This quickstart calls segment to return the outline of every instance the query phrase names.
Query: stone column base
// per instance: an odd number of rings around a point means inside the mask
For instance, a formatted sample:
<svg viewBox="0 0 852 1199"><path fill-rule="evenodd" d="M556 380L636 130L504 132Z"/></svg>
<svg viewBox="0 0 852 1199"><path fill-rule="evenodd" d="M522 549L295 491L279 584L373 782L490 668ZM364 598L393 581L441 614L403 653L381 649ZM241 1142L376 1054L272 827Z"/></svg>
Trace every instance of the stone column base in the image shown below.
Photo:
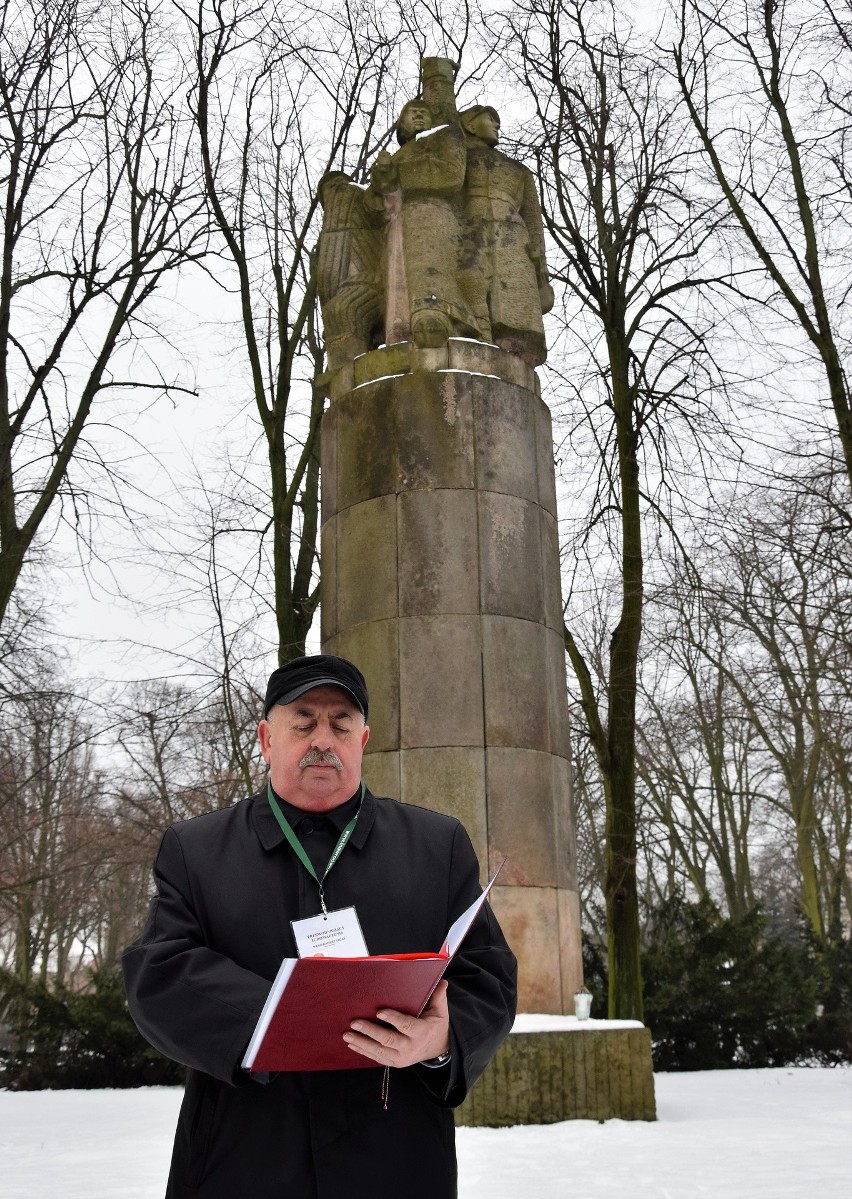
<svg viewBox="0 0 852 1199"><path fill-rule="evenodd" d="M550 1123L572 1119L613 1120L656 1120L650 1031L640 1025L606 1028L607 1021L589 1021L569 1030L511 1033L486 1071L454 1115L457 1126L499 1127Z"/></svg>

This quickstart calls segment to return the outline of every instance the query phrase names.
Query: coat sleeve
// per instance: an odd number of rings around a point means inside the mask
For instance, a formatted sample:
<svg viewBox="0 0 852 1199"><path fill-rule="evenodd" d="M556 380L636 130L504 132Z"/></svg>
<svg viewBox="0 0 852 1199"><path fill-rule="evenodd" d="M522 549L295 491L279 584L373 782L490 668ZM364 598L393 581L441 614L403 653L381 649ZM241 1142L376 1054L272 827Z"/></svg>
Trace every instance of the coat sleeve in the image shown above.
<svg viewBox="0 0 852 1199"><path fill-rule="evenodd" d="M416 1067L422 1082L434 1100L442 1106L455 1107L461 1103L511 1030L517 1006L517 962L506 942L494 913L486 902L447 971L452 1059L448 1067L437 1069ZM481 892L478 862L466 830L459 824L454 840L450 882L450 909L455 920Z"/></svg>
<svg viewBox="0 0 852 1199"><path fill-rule="evenodd" d="M153 871L157 890L142 937L124 952L122 964L129 1009L142 1035L158 1050L174 1060L231 1084L241 1080L237 1070L242 1052L250 1039L270 988L271 983L207 947L192 900L192 889L178 833L172 828L164 836Z"/></svg>

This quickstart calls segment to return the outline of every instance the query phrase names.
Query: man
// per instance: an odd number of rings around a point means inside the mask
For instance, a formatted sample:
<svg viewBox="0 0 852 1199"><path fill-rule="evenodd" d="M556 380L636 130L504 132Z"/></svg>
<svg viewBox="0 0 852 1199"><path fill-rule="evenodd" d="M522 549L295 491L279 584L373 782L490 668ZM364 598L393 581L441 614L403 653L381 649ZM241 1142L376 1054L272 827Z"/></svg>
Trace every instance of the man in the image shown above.
<svg viewBox="0 0 852 1199"><path fill-rule="evenodd" d="M282 957L295 957L299 920L352 907L371 955L438 950L451 923L480 893L476 858L464 827L449 817L372 795L360 780L362 753L369 737L367 684L355 665L341 658L320 654L290 662L270 676L259 734L262 755L269 766L269 788L244 801L172 827L164 836L154 870L158 891L143 935L123 956L129 1007L141 1031L159 1050L190 1067L173 1153L167 1199L393 1199L449 1199L457 1193L452 1114L510 1029L515 1008L515 960L486 904L436 992L419 1019L385 1008L337 1031L354 1054L375 1063L375 1068L252 1077L239 1066Z"/></svg>

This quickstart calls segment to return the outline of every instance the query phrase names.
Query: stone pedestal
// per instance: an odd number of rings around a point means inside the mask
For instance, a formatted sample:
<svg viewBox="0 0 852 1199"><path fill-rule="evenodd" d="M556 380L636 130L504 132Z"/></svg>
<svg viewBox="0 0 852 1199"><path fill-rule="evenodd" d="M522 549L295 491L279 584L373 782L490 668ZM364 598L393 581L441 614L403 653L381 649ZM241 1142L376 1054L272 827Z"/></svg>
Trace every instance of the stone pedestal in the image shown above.
<svg viewBox="0 0 852 1199"><path fill-rule="evenodd" d="M455 1113L457 1125L497 1127L530 1124L543 1124L572 1119L606 1120L614 1119L654 1121L656 1117L650 1031L636 1022L591 1021L567 1030L513 1032L500 1048L490 1066Z"/></svg>
<svg viewBox="0 0 852 1199"><path fill-rule="evenodd" d="M442 350L419 350L405 343L365 354L335 374L322 432L322 649L355 660L367 678L371 698L370 733L363 774L372 790L457 816L465 823L487 875L507 858L492 904L520 961L520 1010L557 1013L573 1011L572 995L582 983L573 817L570 794L568 726L551 423L534 372L516 357L479 342L452 339Z"/></svg>

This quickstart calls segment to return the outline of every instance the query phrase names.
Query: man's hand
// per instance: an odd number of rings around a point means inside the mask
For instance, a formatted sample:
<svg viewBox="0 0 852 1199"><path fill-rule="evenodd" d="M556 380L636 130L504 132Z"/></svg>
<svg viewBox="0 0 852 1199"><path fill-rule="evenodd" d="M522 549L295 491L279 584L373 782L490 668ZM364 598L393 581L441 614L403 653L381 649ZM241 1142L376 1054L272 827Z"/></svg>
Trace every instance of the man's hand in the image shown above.
<svg viewBox="0 0 852 1199"><path fill-rule="evenodd" d="M398 169L392 158L391 154L383 149L379 154L371 170L371 180L373 188L383 194L390 192L399 186L399 180Z"/></svg>
<svg viewBox="0 0 852 1199"><path fill-rule="evenodd" d="M353 1050L383 1066L404 1067L435 1058L448 1051L450 1047L446 981L441 980L420 1017L414 1017L392 1009L382 1009L377 1012L377 1019L386 1023L380 1024L365 1020L356 1020L351 1024L352 1031L344 1034L344 1039Z"/></svg>

